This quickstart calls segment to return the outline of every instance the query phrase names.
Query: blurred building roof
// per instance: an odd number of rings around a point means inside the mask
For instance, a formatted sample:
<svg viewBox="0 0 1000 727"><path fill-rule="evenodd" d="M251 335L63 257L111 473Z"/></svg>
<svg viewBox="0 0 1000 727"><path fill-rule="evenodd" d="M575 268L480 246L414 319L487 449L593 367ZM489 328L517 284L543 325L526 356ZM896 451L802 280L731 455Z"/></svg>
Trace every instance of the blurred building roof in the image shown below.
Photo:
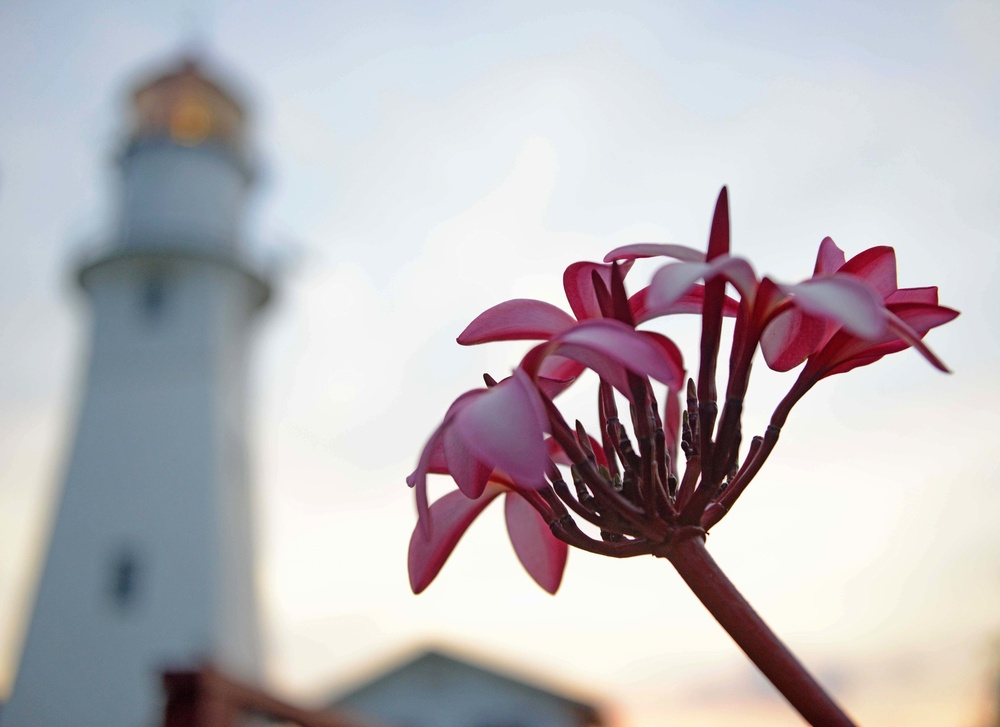
<svg viewBox="0 0 1000 727"><path fill-rule="evenodd" d="M510 673L503 672L431 648L420 653L338 697L330 706L364 718L373 719L392 727L603 727L609 723L596 706L564 695Z"/></svg>

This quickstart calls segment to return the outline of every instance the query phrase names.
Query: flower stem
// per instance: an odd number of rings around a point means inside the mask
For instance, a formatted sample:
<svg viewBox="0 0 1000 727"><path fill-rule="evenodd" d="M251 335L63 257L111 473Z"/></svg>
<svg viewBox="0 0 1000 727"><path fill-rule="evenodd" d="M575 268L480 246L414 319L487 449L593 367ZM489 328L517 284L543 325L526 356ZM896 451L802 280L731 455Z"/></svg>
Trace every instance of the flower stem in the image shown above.
<svg viewBox="0 0 1000 727"><path fill-rule="evenodd" d="M764 675L800 714L812 725L854 727L854 723L831 698L759 616L720 569L705 547L703 530L697 528L686 528L677 534L664 554L698 598Z"/></svg>

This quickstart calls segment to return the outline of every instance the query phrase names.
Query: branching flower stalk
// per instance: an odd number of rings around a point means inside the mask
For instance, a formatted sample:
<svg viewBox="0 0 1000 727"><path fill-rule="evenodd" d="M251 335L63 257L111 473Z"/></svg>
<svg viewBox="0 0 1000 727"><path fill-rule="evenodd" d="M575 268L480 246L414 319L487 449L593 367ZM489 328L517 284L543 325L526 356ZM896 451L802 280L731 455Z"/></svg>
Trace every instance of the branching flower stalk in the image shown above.
<svg viewBox="0 0 1000 727"><path fill-rule="evenodd" d="M574 316L543 301L518 299L498 304L477 317L457 339L465 345L504 340L539 340L509 377L499 381L485 375L486 387L465 393L454 402L427 443L408 483L415 488L420 521L411 539L408 564L412 589L419 594L434 579L466 529L490 502L504 494L507 527L517 556L537 583L553 594L561 582L569 546L618 559L649 554L669 561L703 604L793 707L815 726L854 724L747 603L705 549L706 533L724 519L774 450L792 407L821 379L875 362L887 354L913 347L938 370L948 370L922 340L928 331L955 318L958 312L938 305L936 287L897 289L894 249L875 246L848 260L829 237L821 243L812 277L795 285L758 277L748 260L731 255L727 191L724 187L715 206L707 253L679 245L639 244L613 250L602 263L575 262L564 273L564 287ZM742 416L753 361L759 349L771 370L786 371L802 366L791 388L776 407L764 432L743 443ZM666 336L637 327L651 320L678 313L702 317L698 377L687 378L680 349ZM570 425L554 402L587 368L598 374L598 432L588 432L579 420ZM629 297L624 281L635 259L652 257L672 259L654 274L649 285ZM735 318L724 399L720 406L716 374L725 317ZM430 505L427 498L427 474L450 475L459 488ZM628 402L627 414L619 411L619 401Z"/></svg>

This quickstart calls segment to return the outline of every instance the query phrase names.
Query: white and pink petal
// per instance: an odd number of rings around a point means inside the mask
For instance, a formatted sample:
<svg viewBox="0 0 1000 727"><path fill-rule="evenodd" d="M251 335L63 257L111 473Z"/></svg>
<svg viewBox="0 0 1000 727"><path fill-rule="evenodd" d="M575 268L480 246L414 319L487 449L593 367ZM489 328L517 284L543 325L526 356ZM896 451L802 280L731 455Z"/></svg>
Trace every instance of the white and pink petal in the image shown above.
<svg viewBox="0 0 1000 727"><path fill-rule="evenodd" d="M745 259L724 255L706 263L676 263L663 266L652 276L648 298L648 306L660 309L675 305L694 289L698 280L710 281L722 276L737 289L742 298L752 301L757 288L757 279L752 267Z"/></svg>
<svg viewBox="0 0 1000 727"><path fill-rule="evenodd" d="M544 475L548 461L544 443L544 435L548 430L548 420L540 395L531 380L519 369L513 375L491 388L480 392L456 413L452 428L469 452L490 469L499 468L524 486L540 488L546 486Z"/></svg>
<svg viewBox="0 0 1000 727"><path fill-rule="evenodd" d="M886 312L882 299L872 287L855 277L838 273L834 275L811 279L795 285L780 285L781 292L792 297L793 304L805 313L836 322L855 335L870 339L878 337L885 332L887 324Z"/></svg>
<svg viewBox="0 0 1000 727"><path fill-rule="evenodd" d="M669 386L679 388L684 375L680 353L672 343L664 343L664 337L646 332L639 332L617 320L601 319L582 322L531 350L522 360L521 367L532 377L536 377L547 356L557 356L572 359L593 370L624 394L630 395L626 371L653 378Z"/></svg>
<svg viewBox="0 0 1000 727"><path fill-rule="evenodd" d="M650 286L642 288L629 298L630 309L636 324L648 321L661 316L677 314L701 314L704 303L704 286L695 284L690 290L679 298L666 305L652 305L649 300ZM727 317L736 317L738 309L738 302L726 295L723 306L723 315Z"/></svg>
<svg viewBox="0 0 1000 727"><path fill-rule="evenodd" d="M543 301L528 299L516 299L503 302L488 309L475 318L458 337L458 344L470 345L493 341L547 339L575 323L575 319L559 308Z"/></svg>
<svg viewBox="0 0 1000 727"><path fill-rule="evenodd" d="M617 261L656 257L665 257L687 262L704 262L706 257L704 252L690 247L674 244L652 243L636 243L616 248L607 254L603 260L607 263Z"/></svg>

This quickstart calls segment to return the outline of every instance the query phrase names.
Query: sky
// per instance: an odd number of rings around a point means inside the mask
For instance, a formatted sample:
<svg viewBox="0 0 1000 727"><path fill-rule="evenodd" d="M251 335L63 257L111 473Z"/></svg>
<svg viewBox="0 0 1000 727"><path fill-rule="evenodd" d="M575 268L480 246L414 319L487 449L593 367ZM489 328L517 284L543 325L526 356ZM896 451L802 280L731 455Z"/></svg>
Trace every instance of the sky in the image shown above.
<svg viewBox="0 0 1000 727"><path fill-rule="evenodd" d="M0 4L0 654L0 696L10 689L69 441L87 342L88 309L72 282L73 261L111 229L116 195L113 158L123 138L127 89L191 49L252 102L254 148L261 172L248 223L247 253L273 269L278 294L259 325L251 395L260 593L271 684L305 701L341 688L423 645L436 642L607 704L622 727L678 724L799 725L799 720L769 688L664 562L651 558L615 561L573 551L560 593L550 598L531 582L512 555L498 507L474 524L435 583L418 597L406 585L405 553L416 512L404 479L453 397L515 366L525 346L458 347L453 339L481 310L510 297L534 297L564 306L561 270L575 260L597 260L616 245L645 240L703 246L718 189L730 187L734 251L752 258L757 270L791 281L809 275L820 239L830 234L849 255L878 243L896 247L901 286L933 285L962 316L927 339L955 373L942 376L911 351L821 384L794 410L775 453L734 511L709 537L709 549L750 601L861 723L978 726L989 716L990 676L1000 669L1000 496L995 442L1000 430L1000 309L990 291L998 282L1000 163L1000 9L993 3L454 2L40 2ZM761 428L790 381L756 367L746 429ZM691 361L698 330L680 322L671 332ZM638 265L630 280L656 269Z"/></svg>

